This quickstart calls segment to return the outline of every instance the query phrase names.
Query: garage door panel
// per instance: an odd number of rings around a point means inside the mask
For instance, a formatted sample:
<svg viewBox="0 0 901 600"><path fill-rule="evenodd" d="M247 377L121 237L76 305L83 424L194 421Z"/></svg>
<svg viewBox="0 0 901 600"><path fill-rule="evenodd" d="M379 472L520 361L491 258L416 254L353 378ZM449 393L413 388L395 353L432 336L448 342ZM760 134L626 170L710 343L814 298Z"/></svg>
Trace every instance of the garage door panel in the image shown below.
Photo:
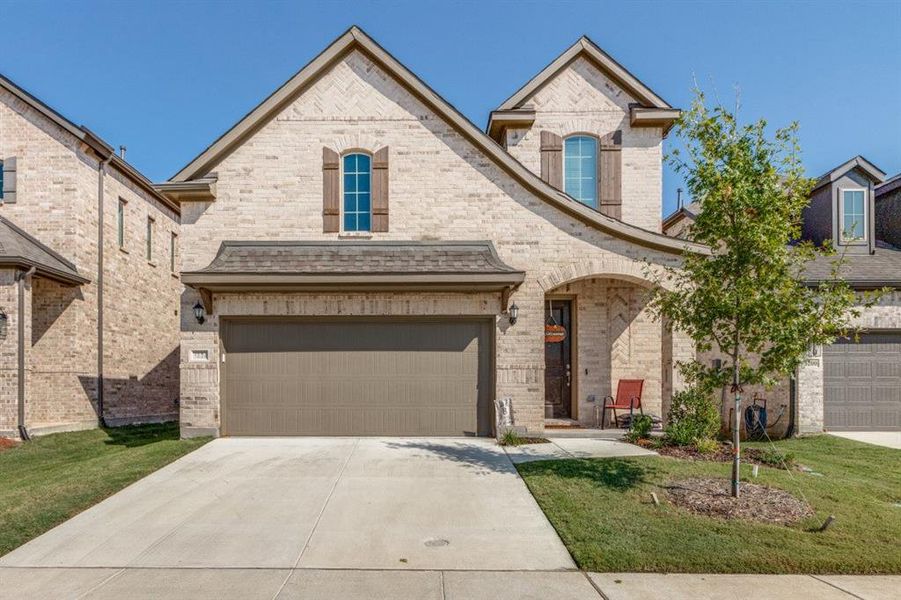
<svg viewBox="0 0 901 600"><path fill-rule="evenodd" d="M824 349L823 363L824 371L824 424L828 430L884 430L901 429L901 334L896 333L863 334L858 341L842 340Z"/></svg>
<svg viewBox="0 0 901 600"><path fill-rule="evenodd" d="M488 326L479 321L344 321L227 321L222 329L225 358L223 426L226 435L437 435L488 434L485 405L489 401L486 363L489 359Z"/></svg>

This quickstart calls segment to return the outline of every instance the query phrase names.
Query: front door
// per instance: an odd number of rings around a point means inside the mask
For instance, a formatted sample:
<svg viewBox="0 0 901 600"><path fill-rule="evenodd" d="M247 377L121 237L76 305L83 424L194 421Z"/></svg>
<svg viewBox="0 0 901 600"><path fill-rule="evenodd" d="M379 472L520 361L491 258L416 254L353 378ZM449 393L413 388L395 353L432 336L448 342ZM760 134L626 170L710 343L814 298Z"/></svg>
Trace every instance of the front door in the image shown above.
<svg viewBox="0 0 901 600"><path fill-rule="evenodd" d="M562 341L545 342L545 418L571 418L571 386L572 382L571 361L572 334L571 319L571 302L567 300L548 300L545 306L545 319L546 325L558 325L563 327L565 331L565 336Z"/></svg>

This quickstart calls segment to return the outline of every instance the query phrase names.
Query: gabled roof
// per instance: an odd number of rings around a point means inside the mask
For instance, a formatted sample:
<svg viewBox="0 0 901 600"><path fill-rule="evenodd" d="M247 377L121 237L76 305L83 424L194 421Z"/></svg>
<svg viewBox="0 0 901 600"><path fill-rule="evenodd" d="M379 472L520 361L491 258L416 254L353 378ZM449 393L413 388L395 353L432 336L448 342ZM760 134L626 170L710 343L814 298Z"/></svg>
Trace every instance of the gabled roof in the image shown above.
<svg viewBox="0 0 901 600"><path fill-rule="evenodd" d="M700 203L693 201L686 205L678 208L678 209L663 219L662 228L664 232L684 218L695 219L700 211Z"/></svg>
<svg viewBox="0 0 901 600"><path fill-rule="evenodd" d="M356 26L346 32L169 180L175 182L183 182L206 176L216 165L316 81L336 63L355 50L362 52L382 69L395 78L413 95L443 119L490 159L527 189L553 206L595 228L646 247L679 254L684 251L709 252L705 246L672 238L616 220L588 207L546 183L516 160L494 141Z"/></svg>
<svg viewBox="0 0 901 600"><path fill-rule="evenodd" d="M880 183L885 179L886 174L872 163L863 157L858 155L825 173L818 178L812 191L820 188L838 179L850 170L856 168L862 172L875 183Z"/></svg>
<svg viewBox="0 0 901 600"><path fill-rule="evenodd" d="M9 267L19 267L27 269L35 267L37 275L69 285L81 285L90 281L79 274L74 264L31 236L4 217L0 216L0 266Z"/></svg>
<svg viewBox="0 0 901 600"><path fill-rule="evenodd" d="M48 105L4 76L0 73L0 88L4 89L17 98L85 144L94 151L101 160L109 159L111 164L162 203L179 214L180 210L178 204L170 200L157 191L150 180L117 154L114 148L107 143L85 126L76 124Z"/></svg>
<svg viewBox="0 0 901 600"><path fill-rule="evenodd" d="M578 41L571 46L499 106L496 110L501 111L517 109L536 91L555 76L579 56L586 58L614 80L641 103L644 108L670 109L674 108L653 91L586 36L582 36Z"/></svg>

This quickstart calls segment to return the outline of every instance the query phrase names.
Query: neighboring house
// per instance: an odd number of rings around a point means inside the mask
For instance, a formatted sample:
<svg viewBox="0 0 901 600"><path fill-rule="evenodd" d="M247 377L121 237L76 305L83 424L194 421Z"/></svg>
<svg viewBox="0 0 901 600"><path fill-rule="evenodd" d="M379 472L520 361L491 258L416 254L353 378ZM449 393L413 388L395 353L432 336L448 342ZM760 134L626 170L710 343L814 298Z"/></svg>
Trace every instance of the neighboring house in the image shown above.
<svg viewBox="0 0 901 600"><path fill-rule="evenodd" d="M178 206L155 190L152 184L86 128L77 126L0 75L0 161L2 165L2 195L0 199L0 435L19 436L23 429L32 434L97 426L101 416L109 424L175 419L178 409L178 298L181 291L175 250L179 218Z"/></svg>
<svg viewBox="0 0 901 600"><path fill-rule="evenodd" d="M893 177L876 186L875 194L876 238L901 249L901 172Z"/></svg>
<svg viewBox="0 0 901 600"><path fill-rule="evenodd" d="M680 113L584 37L492 113L486 135L359 29L350 29L159 189L182 206L182 223L181 398L182 435L289 435L316 434L493 435L493 400L510 398L516 428L540 434L548 423L595 423L595 405L625 378L644 378L644 411L661 415L675 386L673 363L692 354L690 339L670 335L646 310L646 266L679 265L682 251L706 252L704 247L661 234L662 139ZM563 342L545 343L545 325L561 324L567 332Z"/></svg>
<svg viewBox="0 0 901 600"><path fill-rule="evenodd" d="M746 390L747 402L756 393L768 400L771 419L785 409L783 418L773 431L774 435L784 433L789 425L798 433L813 433L825 430L901 430L901 251L890 244L890 236L898 236L898 212L892 208L892 190L899 186L881 184L886 174L861 156L857 156L818 178L811 193L811 202L802 213L802 238L818 244L830 243L843 259L839 275L856 290L863 291L886 287L893 289L877 306L864 309L854 325L863 329L858 339L841 339L829 346L813 349L792 381L768 390L756 389ZM835 257L819 257L807 266L805 275L811 286L831 278ZM684 235L699 207L691 214L676 212L665 220L664 231L669 235ZM726 404L723 409L724 422L731 408Z"/></svg>

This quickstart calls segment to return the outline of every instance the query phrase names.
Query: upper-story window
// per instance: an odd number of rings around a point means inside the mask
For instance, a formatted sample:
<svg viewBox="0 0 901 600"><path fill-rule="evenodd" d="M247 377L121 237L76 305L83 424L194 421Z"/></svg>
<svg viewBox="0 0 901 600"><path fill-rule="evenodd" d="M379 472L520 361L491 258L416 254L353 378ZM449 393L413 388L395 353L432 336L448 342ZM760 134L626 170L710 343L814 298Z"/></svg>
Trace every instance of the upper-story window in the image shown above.
<svg viewBox="0 0 901 600"><path fill-rule="evenodd" d="M564 190L568 195L593 208L598 207L597 192L598 145L596 137L582 135L575 135L566 138L564 144Z"/></svg>
<svg viewBox="0 0 901 600"><path fill-rule="evenodd" d="M146 259L149 263L153 261L153 248L154 240L153 242L155 221L152 217L148 217L146 227L146 247L145 249Z"/></svg>
<svg viewBox="0 0 901 600"><path fill-rule="evenodd" d="M841 192L841 212L840 216L841 228L841 240L847 242L856 242L866 240L866 189L843 189Z"/></svg>
<svg viewBox="0 0 901 600"><path fill-rule="evenodd" d="M120 197L117 208L117 242L120 249L124 248L125 236L125 211L126 201Z"/></svg>
<svg viewBox="0 0 901 600"><path fill-rule="evenodd" d="M343 159L343 230L349 232L371 232L371 157L365 153L346 154Z"/></svg>

